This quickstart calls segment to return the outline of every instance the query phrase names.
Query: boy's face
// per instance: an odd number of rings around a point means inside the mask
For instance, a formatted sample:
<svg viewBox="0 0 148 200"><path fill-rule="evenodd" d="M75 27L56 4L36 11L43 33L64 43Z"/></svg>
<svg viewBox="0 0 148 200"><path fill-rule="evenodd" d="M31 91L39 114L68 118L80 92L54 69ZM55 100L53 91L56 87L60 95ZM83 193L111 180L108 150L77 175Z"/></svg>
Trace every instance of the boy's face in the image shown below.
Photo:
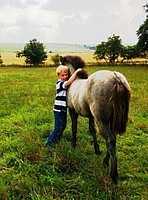
<svg viewBox="0 0 148 200"><path fill-rule="evenodd" d="M69 75L67 70L63 70L63 72L62 70L60 74L59 72L59 78L64 81L68 80L68 77Z"/></svg>

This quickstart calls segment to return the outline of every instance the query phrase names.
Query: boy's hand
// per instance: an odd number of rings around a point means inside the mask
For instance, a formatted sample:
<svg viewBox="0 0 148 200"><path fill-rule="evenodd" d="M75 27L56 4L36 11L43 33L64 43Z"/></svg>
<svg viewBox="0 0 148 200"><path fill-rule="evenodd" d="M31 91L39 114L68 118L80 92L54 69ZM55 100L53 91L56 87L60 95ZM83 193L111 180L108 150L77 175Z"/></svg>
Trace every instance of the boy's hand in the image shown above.
<svg viewBox="0 0 148 200"><path fill-rule="evenodd" d="M76 71L76 73L77 73L83 70L82 68L78 68Z"/></svg>
<svg viewBox="0 0 148 200"><path fill-rule="evenodd" d="M71 76L67 81L66 80L64 84L65 86L66 87L67 87L74 81L77 76L77 73L83 70L81 69L83 68L78 68Z"/></svg>

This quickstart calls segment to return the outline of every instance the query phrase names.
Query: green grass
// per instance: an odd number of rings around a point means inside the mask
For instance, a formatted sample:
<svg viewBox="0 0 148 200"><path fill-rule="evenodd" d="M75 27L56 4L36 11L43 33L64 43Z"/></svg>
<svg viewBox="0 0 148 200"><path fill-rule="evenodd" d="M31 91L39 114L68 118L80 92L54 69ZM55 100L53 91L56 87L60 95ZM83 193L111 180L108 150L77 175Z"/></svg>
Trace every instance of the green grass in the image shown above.
<svg viewBox="0 0 148 200"><path fill-rule="evenodd" d="M71 125L69 115L68 120L67 128L61 141L55 148L47 149L43 146L50 131L53 127L53 119L52 106L54 101L55 89L55 82L57 78L55 74L55 68L34 68L0 67L0 103L1 107L0 112L0 200L42 200L63 199L68 200L77 199L92 200L96 199L101 200L146 200L148 191L147 185L148 181L148 166L147 162L148 158L147 146L148 124L148 91L147 87L148 81L148 69L145 67L89 67L88 71L92 73L97 70L104 69L109 69L119 71L126 76L132 90L132 95L128 126L126 134L117 138L117 150L119 177L119 181L118 185L113 185L110 180L107 171L103 169L102 162L106 150L103 138L98 133L97 137L103 154L99 158L95 155L92 143L92 138L87 129L88 125L88 120L84 118L79 118L78 134L79 138L78 147L74 150L71 146Z"/></svg>

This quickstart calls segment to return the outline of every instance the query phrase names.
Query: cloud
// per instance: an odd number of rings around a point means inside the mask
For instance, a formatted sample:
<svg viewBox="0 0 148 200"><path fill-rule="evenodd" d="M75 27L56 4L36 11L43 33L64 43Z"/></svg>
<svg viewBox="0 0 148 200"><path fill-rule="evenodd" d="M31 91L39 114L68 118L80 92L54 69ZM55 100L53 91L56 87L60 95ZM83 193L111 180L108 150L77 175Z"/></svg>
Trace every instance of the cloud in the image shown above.
<svg viewBox="0 0 148 200"><path fill-rule="evenodd" d="M140 8L140 5L134 4L133 4L131 0L121 0L120 4L118 5L119 6L110 12L116 17L115 24L119 26L127 25L127 26L131 24L134 19L135 18L142 12L142 8Z"/></svg>
<svg viewBox="0 0 148 200"><path fill-rule="evenodd" d="M79 43L93 43L100 42L106 39L113 34L120 35L127 42L131 41L132 42L136 41L136 36L134 37L138 28L143 21L145 17L145 13L141 6L146 4L147 0L114 0L110 1L106 0L101 1L95 0L90 1L88 0L74 0L76 1L63 0L2 0L0 8L0 42L27 42L32 39L35 38L44 42Z"/></svg>
<svg viewBox="0 0 148 200"><path fill-rule="evenodd" d="M111 10L111 15L115 16L114 17L114 21L112 25L116 31L116 34L120 36L125 43L130 43L128 44L136 43L137 41L137 37L136 33L140 25L140 20L142 24L142 15L144 18L144 13L142 7L145 4L141 5L142 4L138 1L132 0L121 0L121 1L118 5L118 6ZM139 21L139 25L138 23Z"/></svg>
<svg viewBox="0 0 148 200"><path fill-rule="evenodd" d="M0 11L0 24L6 26L10 25L14 25L16 22L17 18L21 13L21 9L20 9L13 7L12 8L9 4L3 7L2 8Z"/></svg>
<svg viewBox="0 0 148 200"><path fill-rule="evenodd" d="M80 11L82 12L74 12L69 15L63 15L63 19L62 17L61 21L64 22L67 20L71 20L73 22L77 22L75 21L82 23L82 24L86 24L89 19L93 16L93 13L89 11L84 12Z"/></svg>
<svg viewBox="0 0 148 200"><path fill-rule="evenodd" d="M86 12L79 12L80 18L82 21L82 23L86 24L90 17L91 18L93 15L93 13L88 11Z"/></svg>
<svg viewBox="0 0 148 200"><path fill-rule="evenodd" d="M33 39L29 37L39 37L38 38L47 42L51 41L56 38L61 17L61 13L54 11L50 11L44 10L38 5L32 6L34 5L30 5L25 9L21 8L17 8L9 5L6 5L1 9L0 14L0 22L1 26L0 33L1 37L6 40L8 37L9 39L8 43L9 42L13 42L11 38L18 38L22 33L22 38L18 39L21 40L27 39ZM25 34L23 33L25 30Z"/></svg>

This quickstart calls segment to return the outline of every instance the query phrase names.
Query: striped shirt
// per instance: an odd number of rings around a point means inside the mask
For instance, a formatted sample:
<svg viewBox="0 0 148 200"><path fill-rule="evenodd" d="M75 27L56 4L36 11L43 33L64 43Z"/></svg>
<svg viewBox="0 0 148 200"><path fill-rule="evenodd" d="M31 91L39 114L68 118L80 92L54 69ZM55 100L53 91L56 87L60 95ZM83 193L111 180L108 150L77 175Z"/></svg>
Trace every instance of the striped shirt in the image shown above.
<svg viewBox="0 0 148 200"><path fill-rule="evenodd" d="M67 88L64 87L64 82L66 81L61 81L63 80L59 79L56 84L56 96L53 110L55 111L62 112L60 111L65 111L66 113L67 109L67 102L66 98Z"/></svg>

